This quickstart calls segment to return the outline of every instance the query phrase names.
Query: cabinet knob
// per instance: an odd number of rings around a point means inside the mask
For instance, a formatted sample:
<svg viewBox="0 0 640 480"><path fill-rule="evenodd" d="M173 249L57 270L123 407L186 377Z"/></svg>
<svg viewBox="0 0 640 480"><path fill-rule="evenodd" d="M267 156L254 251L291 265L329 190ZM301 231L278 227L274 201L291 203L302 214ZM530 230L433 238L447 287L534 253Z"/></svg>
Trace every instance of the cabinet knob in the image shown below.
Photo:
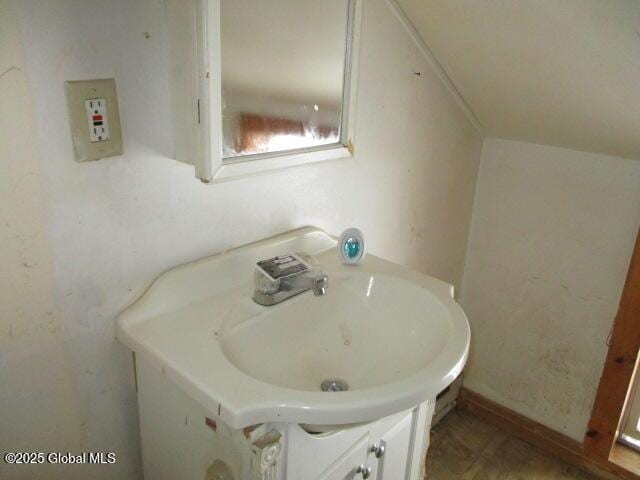
<svg viewBox="0 0 640 480"><path fill-rule="evenodd" d="M384 455L385 451L385 446L383 445L373 444L370 449L371 453L375 453L374 454L376 458L380 458Z"/></svg>
<svg viewBox="0 0 640 480"><path fill-rule="evenodd" d="M356 473L360 473L361 474L363 479L368 479L370 476L372 472L372 468L371 467L367 467L364 465L359 465L356 470Z"/></svg>

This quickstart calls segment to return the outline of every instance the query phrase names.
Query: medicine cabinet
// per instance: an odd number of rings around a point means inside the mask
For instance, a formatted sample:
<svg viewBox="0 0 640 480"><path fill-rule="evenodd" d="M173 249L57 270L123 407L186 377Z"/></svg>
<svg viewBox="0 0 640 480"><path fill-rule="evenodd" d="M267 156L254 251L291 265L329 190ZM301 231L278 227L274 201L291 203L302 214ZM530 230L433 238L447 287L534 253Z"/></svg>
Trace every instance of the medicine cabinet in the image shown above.
<svg viewBox="0 0 640 480"><path fill-rule="evenodd" d="M314 162L350 157L353 153L354 142L357 70L362 0L174 0L166 0L168 62L176 159L194 165L196 177L207 183Z"/></svg>

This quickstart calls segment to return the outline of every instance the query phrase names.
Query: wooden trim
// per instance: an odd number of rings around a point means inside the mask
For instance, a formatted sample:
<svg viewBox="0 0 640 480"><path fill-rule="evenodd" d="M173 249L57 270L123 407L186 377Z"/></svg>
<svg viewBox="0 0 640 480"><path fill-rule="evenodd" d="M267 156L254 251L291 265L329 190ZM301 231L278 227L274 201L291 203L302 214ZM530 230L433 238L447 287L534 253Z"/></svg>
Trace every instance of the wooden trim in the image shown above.
<svg viewBox="0 0 640 480"><path fill-rule="evenodd" d="M610 346L608 351L584 442L584 447L589 453L608 460L616 438L626 399L633 375L640 346L640 230L637 237L619 307L613 326Z"/></svg>
<svg viewBox="0 0 640 480"><path fill-rule="evenodd" d="M462 388L458 399L458 407L469 411L476 415L500 427L520 439L578 468L606 479L640 480L639 476L605 459L589 455L585 450L580 442L576 441L537 422L527 418L509 409L499 405L465 388Z"/></svg>

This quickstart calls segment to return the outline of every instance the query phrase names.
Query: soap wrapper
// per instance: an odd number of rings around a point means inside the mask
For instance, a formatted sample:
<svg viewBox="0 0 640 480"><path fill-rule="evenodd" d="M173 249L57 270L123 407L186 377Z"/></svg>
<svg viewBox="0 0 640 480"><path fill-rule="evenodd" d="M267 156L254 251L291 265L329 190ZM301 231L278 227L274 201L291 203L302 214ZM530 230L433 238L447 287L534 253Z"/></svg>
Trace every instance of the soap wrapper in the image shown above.
<svg viewBox="0 0 640 480"><path fill-rule="evenodd" d="M303 273L311 270L311 266L296 254L285 254L257 262L257 268L272 280L277 280L291 275Z"/></svg>

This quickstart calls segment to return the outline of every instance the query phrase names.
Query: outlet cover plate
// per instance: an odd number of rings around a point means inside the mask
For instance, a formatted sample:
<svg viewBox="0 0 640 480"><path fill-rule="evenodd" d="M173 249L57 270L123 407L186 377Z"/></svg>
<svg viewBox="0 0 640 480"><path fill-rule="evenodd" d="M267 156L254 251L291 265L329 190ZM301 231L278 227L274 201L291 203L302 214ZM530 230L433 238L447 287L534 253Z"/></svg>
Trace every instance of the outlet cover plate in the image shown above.
<svg viewBox="0 0 640 480"><path fill-rule="evenodd" d="M79 162L90 161L123 154L122 135L121 130L115 79L99 79L95 80L71 81L64 82L69 112L75 160ZM99 141L91 134L85 102L94 99L103 99L106 103L106 113L108 124L108 139Z"/></svg>

